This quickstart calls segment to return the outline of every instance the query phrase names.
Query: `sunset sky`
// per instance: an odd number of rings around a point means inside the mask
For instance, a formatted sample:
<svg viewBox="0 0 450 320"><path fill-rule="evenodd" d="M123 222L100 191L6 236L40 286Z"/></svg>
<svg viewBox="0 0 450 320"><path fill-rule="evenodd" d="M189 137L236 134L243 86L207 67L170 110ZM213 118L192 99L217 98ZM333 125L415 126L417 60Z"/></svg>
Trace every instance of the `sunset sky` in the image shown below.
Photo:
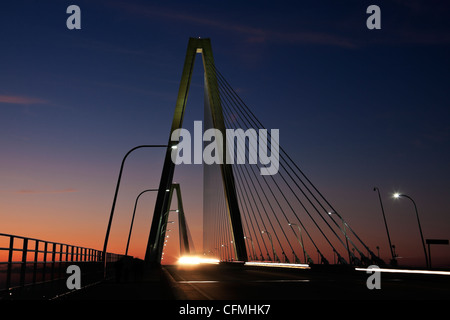
<svg viewBox="0 0 450 320"><path fill-rule="evenodd" d="M41 1L3 0L0 8L0 232L102 249L120 165L124 153L139 144L167 144L189 36L210 38L217 67L266 127L280 129L280 144L372 249L379 245L381 257L388 257L389 249L375 186L380 189L392 239L402 263L423 264L423 255L414 208L408 199L392 200L393 192L405 193L416 201L425 238L450 239L450 229L450 5L444 1L247 1L121 1L115 0L77 1L45 0ZM126 164L107 251L124 254L135 198L142 190L158 187L163 158L163 149L142 149L130 155ZM200 165L184 165L176 169L175 181L180 183L187 220L197 248L202 246L202 169ZM129 254L144 257L156 193L148 193L140 198ZM203 118L203 67L197 59L184 122L188 129ZM81 8L81 30L68 30L66 8L73 3ZM381 30L368 30L366 8L375 3L381 8ZM450 246L432 247L432 265L450 266ZM166 250L166 262L176 259L178 245L175 226Z"/></svg>

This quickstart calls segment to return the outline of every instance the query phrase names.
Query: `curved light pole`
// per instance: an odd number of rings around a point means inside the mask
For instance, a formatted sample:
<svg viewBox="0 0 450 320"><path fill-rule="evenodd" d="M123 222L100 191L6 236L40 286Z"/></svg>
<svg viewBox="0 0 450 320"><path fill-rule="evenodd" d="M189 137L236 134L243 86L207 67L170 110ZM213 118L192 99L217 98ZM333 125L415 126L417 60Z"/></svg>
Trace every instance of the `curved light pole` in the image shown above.
<svg viewBox="0 0 450 320"><path fill-rule="evenodd" d="M143 148L160 147L168 148L170 146L166 145L139 145L129 150L125 155L122 161L119 173L115 191L112 207L108 224L104 243L103 252L102 259L103 257L104 267L104 272L106 272L106 265L107 261L106 256L107 245L109 238L110 231L116 203L122 175L124 164L126 159L130 153L137 149Z"/></svg>
<svg viewBox="0 0 450 320"><path fill-rule="evenodd" d="M141 195L146 192L154 191L158 191L158 189L148 189L143 191L136 197L135 203L132 218L127 243L125 254L127 257L128 253L129 243L130 241L135 215L136 210L138 201Z"/></svg>
<svg viewBox="0 0 450 320"><path fill-rule="evenodd" d="M374 187L374 189L373 190L378 192L378 195L382 212L383 217L387 234L389 245L390 250L391 252L392 258L391 262L393 265L397 265L397 261L396 261L392 246L388 228L385 216L385 214L379 190L378 187Z"/></svg>
<svg viewBox="0 0 450 320"><path fill-rule="evenodd" d="M280 260L277 255L275 249L273 245L273 243L270 233L266 230L262 230L261 232L262 234L266 233L267 234L271 244L273 250L274 260L278 261L279 263L280 261Z"/></svg>
<svg viewBox="0 0 450 320"><path fill-rule="evenodd" d="M348 242L348 238L346 230L346 226L347 224L344 220L341 215L336 212L332 211L328 212L328 213L331 217L333 213L334 214L338 216L341 219L343 227L343 232L345 237L347 250L348 252L349 259L349 263L352 264L352 260L349 246ZM338 255L337 251L336 252Z"/></svg>
<svg viewBox="0 0 450 320"><path fill-rule="evenodd" d="M246 240L250 240L253 251L253 255L255 260L258 260L257 257L253 242L252 238L247 236L244 236L245 241Z"/></svg>
<svg viewBox="0 0 450 320"><path fill-rule="evenodd" d="M165 229L161 231L161 234L163 234L163 232L167 232L166 233L171 231L171 229ZM166 223L172 223L175 221L169 221ZM162 258L160 259L163 259L164 251L162 253ZM168 235L164 238L169 238L169 235ZM167 239L164 241L167 242ZM165 247L165 244L164 245Z"/></svg>
<svg viewBox="0 0 450 320"><path fill-rule="evenodd" d="M224 253L223 252L224 261L228 261L227 259L229 258L228 245L226 244L221 244L219 249L223 247ZM219 251L222 256L222 253L220 249Z"/></svg>
<svg viewBox="0 0 450 320"><path fill-rule="evenodd" d="M423 247L424 252L425 256L426 263L427 269L429 266L428 258L427 254L424 240L420 222L417 208L416 204L413 199L409 196L404 194L396 193L392 196L396 199L403 197L407 198L412 201L412 202L414 206L418 223L419 229Z"/></svg>
<svg viewBox="0 0 450 320"><path fill-rule="evenodd" d="M296 232L293 233L296 235L297 239L299 242L302 248L304 256L304 260L306 264L307 262L306 257L306 253L303 242L302 234L300 226L296 224L292 223L288 223L289 226L295 226L299 229L300 239ZM294 254L295 256L295 253Z"/></svg>

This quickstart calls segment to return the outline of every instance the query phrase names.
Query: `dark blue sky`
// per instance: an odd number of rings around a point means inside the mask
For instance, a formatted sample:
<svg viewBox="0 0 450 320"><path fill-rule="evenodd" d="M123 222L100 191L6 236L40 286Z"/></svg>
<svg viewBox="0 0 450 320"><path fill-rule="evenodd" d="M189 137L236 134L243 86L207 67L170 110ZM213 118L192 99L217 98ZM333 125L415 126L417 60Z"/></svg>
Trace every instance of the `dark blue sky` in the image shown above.
<svg viewBox="0 0 450 320"><path fill-rule="evenodd" d="M393 202L388 196L396 190L413 196L421 210L426 238L450 238L450 204L450 95L449 90L450 58L450 5L441 1L178 1L29 1L7 0L0 3L0 215L5 233L14 233L45 238L51 229L59 229L63 238L77 231L65 232L71 213L62 213L77 206L80 227L96 233L95 247L101 246L119 164L124 153L138 144L167 143L188 38L198 36L211 38L217 67L267 128L280 128L280 143L323 192L374 244L385 245L382 222L373 186L380 187L393 228L393 239L407 247L407 234L411 235L414 248L408 255L421 257L414 218L407 202ZM148 169L148 161L160 161L160 155L154 151L135 159L128 177L130 198L152 181L157 185L160 172ZM203 108L202 65L197 63L185 121L188 128L194 120L201 120ZM81 7L81 30L68 30L66 9L71 3ZM381 30L368 30L366 9L372 3L381 7ZM194 198L187 206L197 207L196 187L185 196ZM197 166L179 176L192 182ZM54 227L38 218L45 211ZM22 222L30 216L34 229L24 227Z"/></svg>

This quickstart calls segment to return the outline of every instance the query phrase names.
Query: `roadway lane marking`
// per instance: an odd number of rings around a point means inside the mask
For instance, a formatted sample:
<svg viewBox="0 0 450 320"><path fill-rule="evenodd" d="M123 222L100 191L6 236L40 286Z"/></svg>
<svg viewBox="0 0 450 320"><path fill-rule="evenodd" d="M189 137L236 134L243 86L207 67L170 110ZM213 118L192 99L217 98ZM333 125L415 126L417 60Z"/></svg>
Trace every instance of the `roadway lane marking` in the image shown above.
<svg viewBox="0 0 450 320"><path fill-rule="evenodd" d="M366 268L355 268L356 271L362 271L379 272L400 273L420 274L439 275L445 275L449 276L450 272L448 271L440 271L424 270L420 270L400 269L394 269L374 268L370 268L372 269Z"/></svg>
<svg viewBox="0 0 450 320"><path fill-rule="evenodd" d="M269 283L287 283L304 282L310 282L310 280L306 279L298 279L280 280L275 279L271 280L260 280L250 281L252 282Z"/></svg>
<svg viewBox="0 0 450 320"><path fill-rule="evenodd" d="M177 283L184 284L202 284L221 283L234 283L238 282L240 283L244 282L249 283L285 283L306 282L310 282L310 280L306 279L274 279L272 280L260 280L240 281L228 281L208 280L185 280L177 281Z"/></svg>
<svg viewBox="0 0 450 320"><path fill-rule="evenodd" d="M223 282L225 281L208 280L180 280L182 281L177 281L177 283L186 284L197 284L202 283L200 284L207 283L218 283Z"/></svg>
<svg viewBox="0 0 450 320"><path fill-rule="evenodd" d="M295 268L306 269L310 269L310 266L307 264L298 264L284 263L264 262L245 262L244 265L247 266L255 266L272 267L276 267Z"/></svg>
<svg viewBox="0 0 450 320"><path fill-rule="evenodd" d="M196 286L195 287L195 283L193 283L188 280L184 280L184 278L179 275L177 276L182 279L177 281L170 272L166 269L165 269L171 281L176 283L177 284L181 284L185 283L187 284L199 294L205 298L201 298L203 299L210 300L214 300L213 297L212 297ZM189 297L187 297L183 299L189 299ZM186 294L186 293L183 289L184 294ZM195 298L193 299L197 299L199 298Z"/></svg>

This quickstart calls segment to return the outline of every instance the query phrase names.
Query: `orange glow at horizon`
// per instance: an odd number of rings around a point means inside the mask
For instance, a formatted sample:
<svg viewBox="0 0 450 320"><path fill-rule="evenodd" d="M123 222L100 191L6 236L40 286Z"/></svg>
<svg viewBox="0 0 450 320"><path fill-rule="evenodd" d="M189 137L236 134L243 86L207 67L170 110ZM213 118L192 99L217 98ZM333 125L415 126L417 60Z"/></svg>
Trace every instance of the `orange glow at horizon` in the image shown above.
<svg viewBox="0 0 450 320"><path fill-rule="evenodd" d="M117 172L117 165L96 170L98 163L88 172L71 177L64 175L58 176L62 169L45 164L37 166L40 170L33 176L30 168L16 168L19 173L12 179L12 174L5 173L5 177L13 182L9 190L0 190L0 213L2 217L0 232L10 234L95 249L102 250L110 212ZM129 169L121 187L108 244L107 251L124 255L130 226L134 202L140 191L157 184L159 177L157 173L143 179L139 176L144 169L133 171L140 163L134 163L130 158ZM423 265L423 254L412 209L407 202L386 202L385 203L391 236L397 252L400 256L398 260L401 265ZM341 188L342 200L338 199L338 207L342 208L341 212L356 212L352 215L346 213L345 218L356 232L363 235L363 241L369 239L368 244L372 251L377 254L376 246L381 246L380 255L386 262L390 260L386 237L377 202L368 211L367 199L349 204L345 203L346 192ZM180 183L187 222L195 245L196 254L202 254L202 223L202 188L200 183L194 183L195 179L200 180L194 173L179 170L175 181ZM153 213L156 194L150 193L142 197L139 201L130 242L129 255L144 260ZM175 264L180 256L178 228L178 219L174 212L168 218L175 222L169 226L168 241L164 249L163 264ZM448 265L448 246L431 246L433 266ZM438 237L446 232L444 224L435 223L431 227L424 214L423 226L426 237L431 237L428 229L436 230L432 237ZM313 260L317 262L317 256L310 242L306 248ZM332 251L324 250L330 263L334 263ZM326 247L326 243L321 239L315 239L319 248ZM176 210L176 199L170 208ZM298 243L294 243L296 250L300 250ZM76 173L76 164L70 164ZM420 210L426 206L420 202ZM155 181L149 187L148 181ZM72 181L68 186L64 181ZM292 260L291 254L287 255Z"/></svg>

